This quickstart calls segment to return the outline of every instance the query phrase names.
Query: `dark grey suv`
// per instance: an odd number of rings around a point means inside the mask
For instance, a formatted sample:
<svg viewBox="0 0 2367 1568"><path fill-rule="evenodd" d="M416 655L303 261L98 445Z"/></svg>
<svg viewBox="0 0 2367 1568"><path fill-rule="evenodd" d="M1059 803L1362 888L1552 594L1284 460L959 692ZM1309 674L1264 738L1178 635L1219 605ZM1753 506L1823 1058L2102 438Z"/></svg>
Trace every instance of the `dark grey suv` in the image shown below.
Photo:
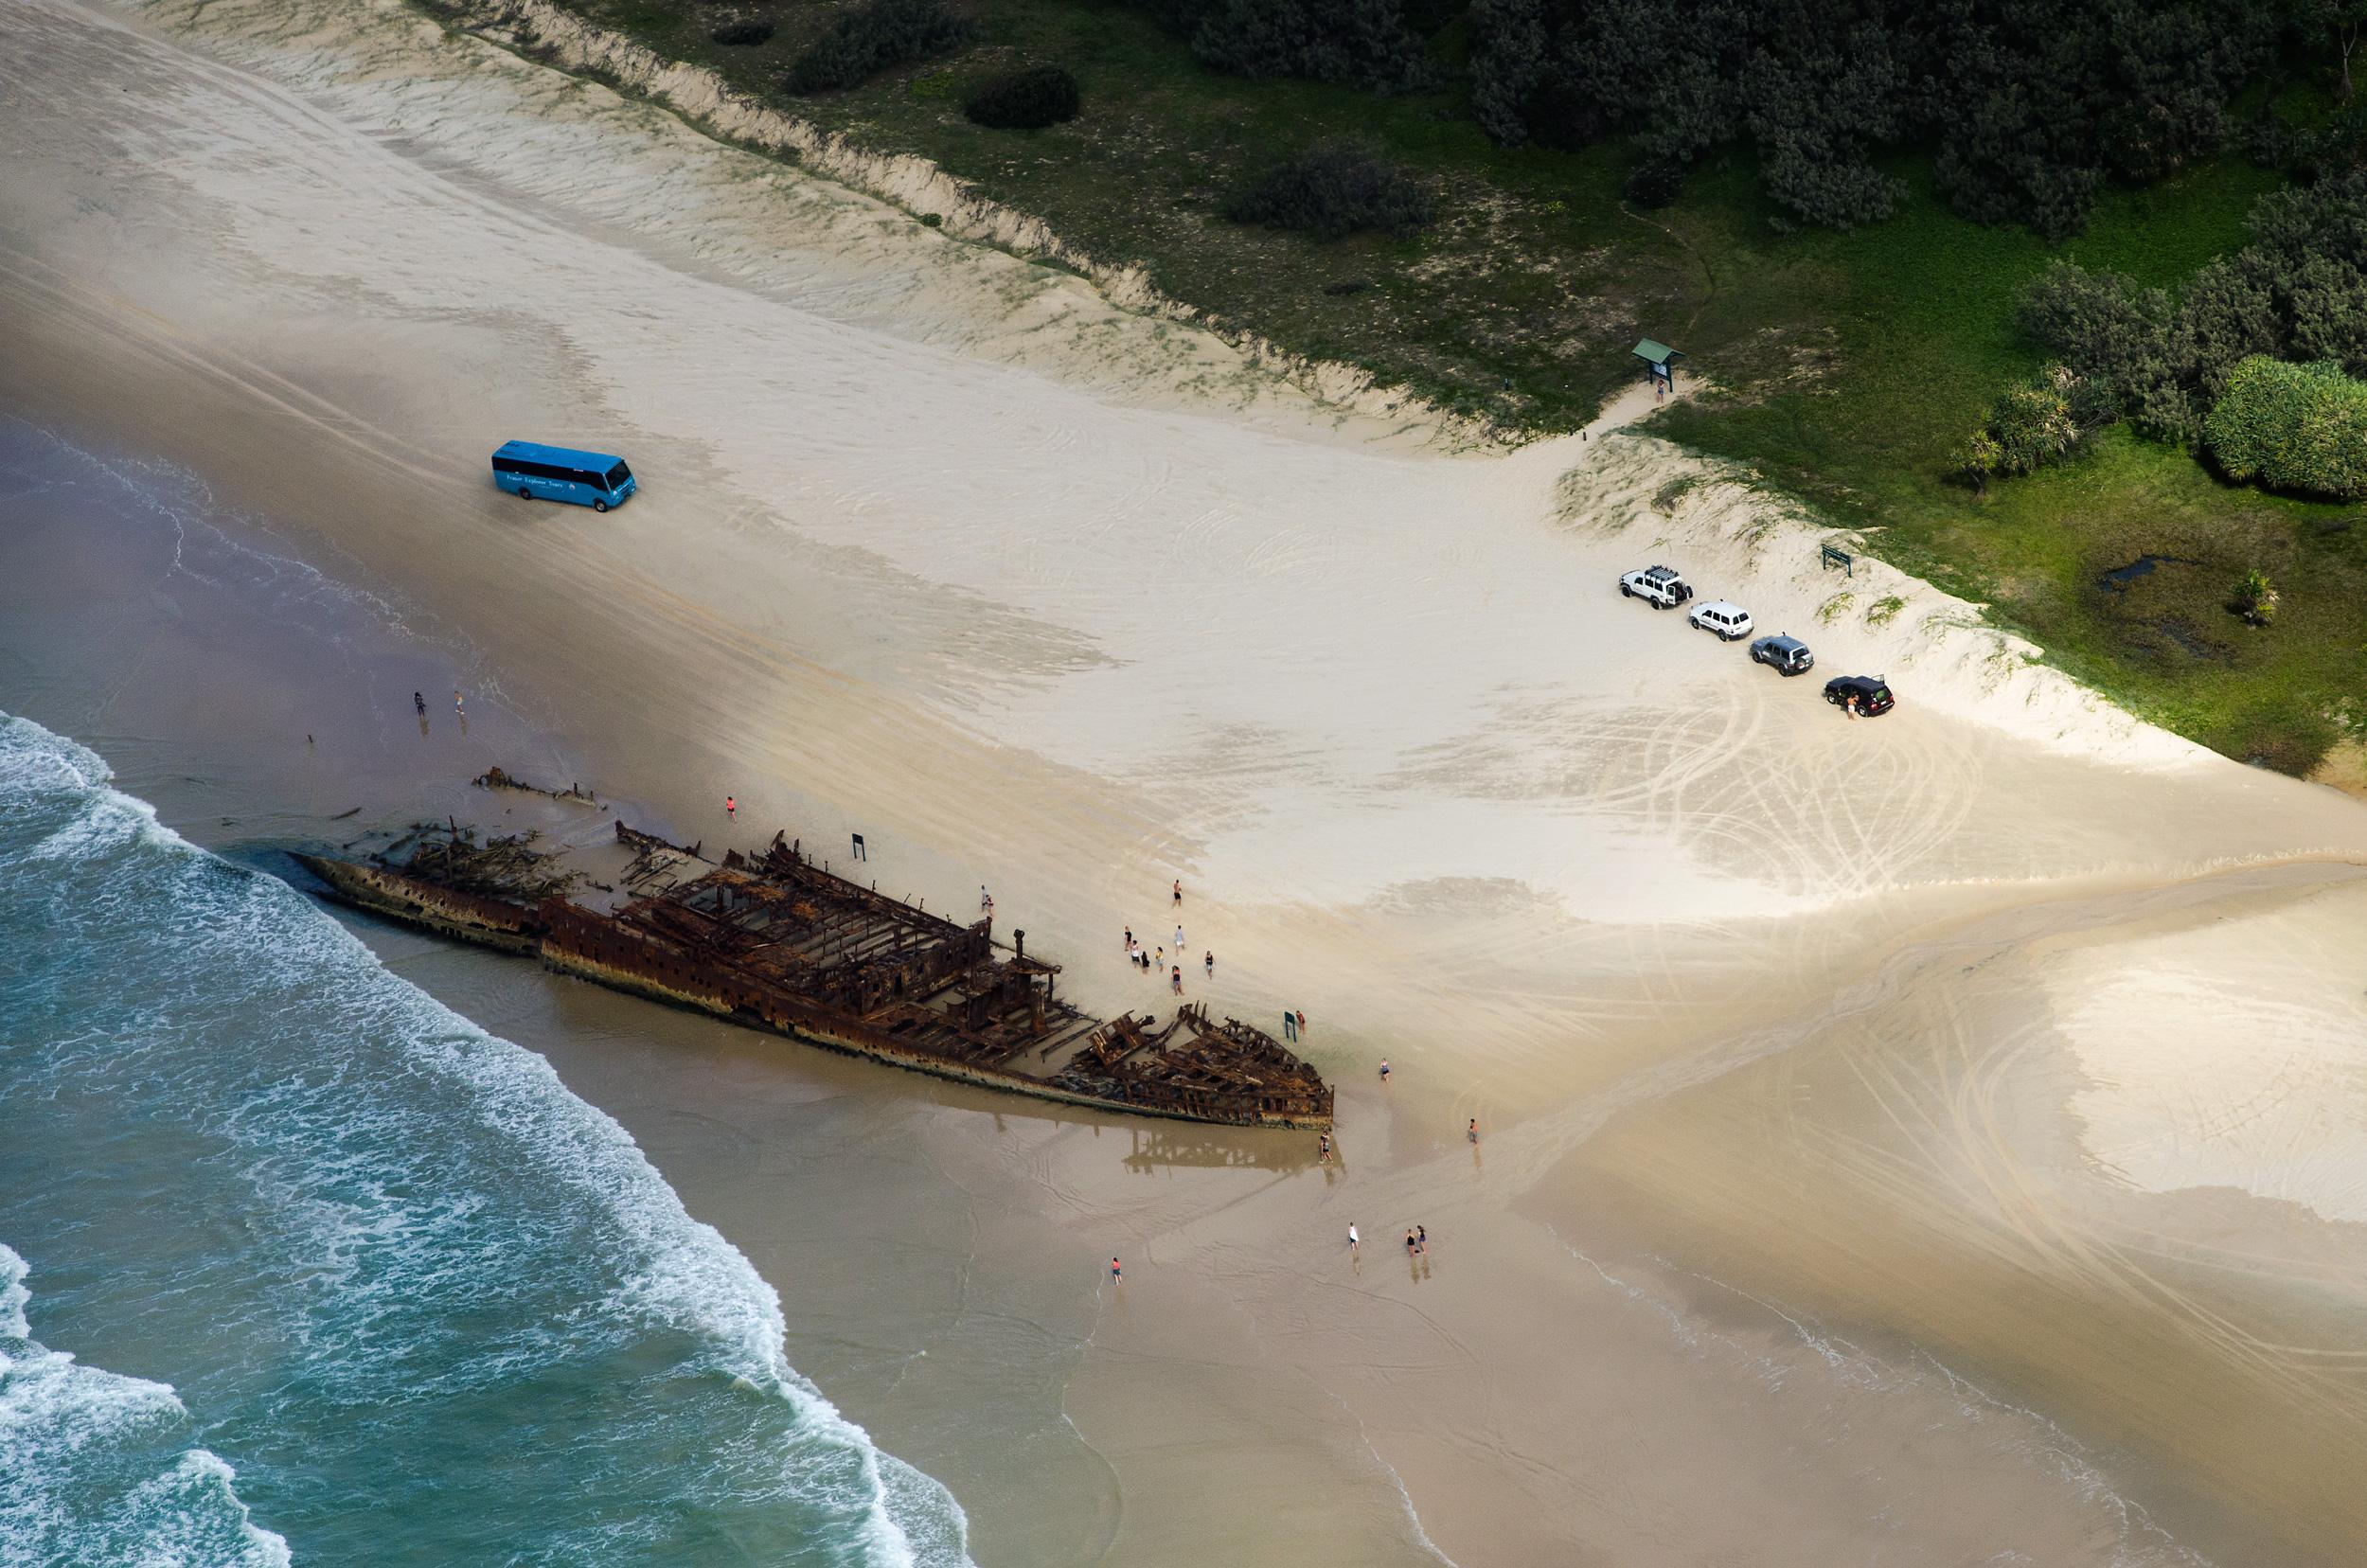
<svg viewBox="0 0 2367 1568"><path fill-rule="evenodd" d="M1754 640L1750 646L1751 656L1754 661L1770 666L1787 677L1801 674L1814 667L1814 657L1807 645L1788 635L1774 635Z"/></svg>

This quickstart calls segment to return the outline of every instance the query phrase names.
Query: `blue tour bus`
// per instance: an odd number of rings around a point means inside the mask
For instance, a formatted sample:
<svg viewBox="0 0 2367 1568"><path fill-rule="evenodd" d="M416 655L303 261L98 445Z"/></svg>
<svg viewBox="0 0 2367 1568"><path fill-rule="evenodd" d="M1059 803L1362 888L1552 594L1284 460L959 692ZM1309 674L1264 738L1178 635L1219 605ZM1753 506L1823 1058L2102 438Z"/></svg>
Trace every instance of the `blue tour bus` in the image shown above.
<svg viewBox="0 0 2367 1568"><path fill-rule="evenodd" d="M501 446L490 458L496 487L524 498L542 498L589 506L603 513L636 491L637 483L622 457L513 439Z"/></svg>

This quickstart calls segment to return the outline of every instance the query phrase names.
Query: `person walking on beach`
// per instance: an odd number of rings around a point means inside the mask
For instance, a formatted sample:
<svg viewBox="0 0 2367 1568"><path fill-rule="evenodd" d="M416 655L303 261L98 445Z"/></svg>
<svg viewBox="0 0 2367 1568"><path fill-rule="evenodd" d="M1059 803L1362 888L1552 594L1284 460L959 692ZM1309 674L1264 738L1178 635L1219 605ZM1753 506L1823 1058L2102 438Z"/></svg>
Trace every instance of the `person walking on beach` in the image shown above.
<svg viewBox="0 0 2367 1568"><path fill-rule="evenodd" d="M1172 967L1172 988L1173 993L1180 996L1184 991L1180 965Z"/></svg>
<svg viewBox="0 0 2367 1568"><path fill-rule="evenodd" d="M982 914L990 918L993 910L993 901L985 884L981 884L981 900L980 906Z"/></svg>
<svg viewBox="0 0 2367 1568"><path fill-rule="evenodd" d="M1302 1035L1307 1027L1307 1019L1302 1009L1295 1014L1296 1028Z"/></svg>
<svg viewBox="0 0 2367 1568"><path fill-rule="evenodd" d="M1389 1080L1391 1070L1388 1060L1384 1057L1379 1065L1379 1077L1384 1085Z"/></svg>
<svg viewBox="0 0 2367 1568"><path fill-rule="evenodd" d="M1135 952L1136 944L1130 926L1124 929L1124 950L1130 957Z"/></svg>
<svg viewBox="0 0 2367 1568"><path fill-rule="evenodd" d="M727 794L725 802L725 806L728 818L736 821L736 800L734 796Z"/></svg>
<svg viewBox="0 0 2367 1568"><path fill-rule="evenodd" d="M1111 1261L1110 1268L1111 1276L1113 1284L1122 1283L1122 1271L1119 1258L1113 1256Z"/></svg>
<svg viewBox="0 0 2367 1568"><path fill-rule="evenodd" d="M1414 1228L1410 1227L1405 1234L1405 1248L1410 1260L1415 1257L1417 1251L1416 1236Z"/></svg>
<svg viewBox="0 0 2367 1568"><path fill-rule="evenodd" d="M1332 1154L1331 1141L1327 1132L1319 1135L1319 1163L1328 1164Z"/></svg>
<svg viewBox="0 0 2367 1568"><path fill-rule="evenodd" d="M1476 1118L1474 1116L1469 1122L1467 1134L1468 1141L1475 1144L1479 1141L1479 1135L1477 1130Z"/></svg>
<svg viewBox="0 0 2367 1568"><path fill-rule="evenodd" d="M1183 926L1179 923L1175 929L1175 938L1179 951L1179 955L1186 947Z"/></svg>
<svg viewBox="0 0 2367 1568"><path fill-rule="evenodd" d="M1204 953L1203 961L1206 977L1212 980L1214 968L1213 950Z"/></svg>
<svg viewBox="0 0 2367 1568"><path fill-rule="evenodd" d="M1855 694L1851 694L1846 698L1844 707L1846 717L1853 722L1860 717L1857 698Z"/></svg>
<svg viewBox="0 0 2367 1568"><path fill-rule="evenodd" d="M1154 962L1157 967L1166 967L1166 962L1165 958L1164 946L1154 949Z"/></svg>
<svg viewBox="0 0 2367 1568"><path fill-rule="evenodd" d="M1286 1041L1295 1041L1297 1037L1293 1014L1286 1008L1282 1016Z"/></svg>
<svg viewBox="0 0 2367 1568"><path fill-rule="evenodd" d="M456 687L454 694L456 713L466 713L461 691Z"/></svg>
<svg viewBox="0 0 2367 1568"><path fill-rule="evenodd" d="M1180 908L1183 899L1180 878L1173 882L1172 900L1174 905Z"/></svg>
<svg viewBox="0 0 2367 1568"><path fill-rule="evenodd" d="M1427 1237L1426 1228L1417 1224L1415 1228L1416 1251L1425 1255L1427 1251Z"/></svg>
<svg viewBox="0 0 2367 1568"><path fill-rule="evenodd" d="M1348 1226L1348 1243L1353 1256L1358 1256L1360 1251L1360 1239L1357 1225L1351 1221Z"/></svg>
<svg viewBox="0 0 2367 1568"><path fill-rule="evenodd" d="M415 690L414 696L416 711L419 717L424 718L426 713L426 706L422 693Z"/></svg>

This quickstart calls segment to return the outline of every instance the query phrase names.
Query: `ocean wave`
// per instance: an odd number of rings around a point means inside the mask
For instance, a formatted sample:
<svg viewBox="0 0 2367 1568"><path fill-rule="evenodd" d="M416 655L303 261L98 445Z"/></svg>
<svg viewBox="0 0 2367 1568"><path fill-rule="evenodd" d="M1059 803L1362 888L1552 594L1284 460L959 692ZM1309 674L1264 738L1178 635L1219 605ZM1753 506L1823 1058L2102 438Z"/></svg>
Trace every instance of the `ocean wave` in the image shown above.
<svg viewBox="0 0 2367 1568"><path fill-rule="evenodd" d="M27 1264L12 1248L0 1243L0 1562L20 1565L129 1563L172 1564L177 1568L285 1568L291 1558L284 1539L255 1524L234 1489L232 1467L202 1448L164 1457L188 1428L188 1414L169 1385L79 1364L72 1354L51 1350L30 1337Z"/></svg>
<svg viewBox="0 0 2367 1568"><path fill-rule="evenodd" d="M117 1227L86 1222L147 1191L161 1238L209 1237L202 1252L178 1245L158 1289L205 1314L204 1355L172 1364L213 1445L270 1477L267 1516L306 1556L366 1561L376 1529L400 1524L412 1552L501 1540L500 1557L523 1562L660 1558L707 1545L736 1559L926 1568L966 1563L966 1518L944 1487L881 1451L788 1362L780 1298L716 1229L693 1219L620 1124L570 1093L547 1060L472 1025L383 967L365 946L278 880L194 848L110 785L103 759L19 718L0 722L0 929L21 958L0 980L0 1037L9 1071L0 1096L47 1100L26 1167L67 1172L14 1217L0 1196L0 1222L55 1224L64 1246L114 1245ZM158 1476L154 1508L227 1492L227 1470ZM115 1140L104 1167L73 1157L93 1137ZM426 1473L389 1458L434 1455ZM92 1266L148 1267L131 1253Z"/></svg>

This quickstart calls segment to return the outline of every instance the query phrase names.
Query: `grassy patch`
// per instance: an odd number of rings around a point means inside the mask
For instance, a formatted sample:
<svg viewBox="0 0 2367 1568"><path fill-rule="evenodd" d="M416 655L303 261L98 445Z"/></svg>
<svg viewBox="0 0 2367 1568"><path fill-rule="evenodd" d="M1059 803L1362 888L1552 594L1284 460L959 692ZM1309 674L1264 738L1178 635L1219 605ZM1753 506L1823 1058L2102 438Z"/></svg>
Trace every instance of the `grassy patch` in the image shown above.
<svg viewBox="0 0 2367 1568"><path fill-rule="evenodd" d="M1308 356L1354 363L1450 408L1535 433L1574 430L1635 372L1626 349L1645 334L1677 345L1722 394L1662 411L1657 432L1743 464L1865 537L1872 551L1971 599L2047 649L2051 659L2145 715L2230 754L2304 770L2352 722L2367 659L2367 516L2220 486L2190 456L2108 431L2086 459L1973 494L1948 480L1948 458L2007 383L2038 364L2010 322L2014 293L2055 254L2166 286L2245 240L2245 210L2276 178L2232 159L2103 200L2086 234L2056 250L2021 230L1980 228L1947 212L1912 159L1890 168L1910 189L1894 220L1851 233L1776 233L1748 157L1734 153L1694 171L1673 205L1644 213L1622 204L1629 155L1609 147L1575 154L1495 147L1466 113L1452 27L1437 46L1448 86L1385 98L1338 85L1228 77L1204 69L1140 8L1115 0L959 0L975 40L956 55L885 71L848 91L792 99L780 86L789 62L834 26L854 0L561 0L572 10L717 72L741 89L877 149L920 153L1108 260L1139 262L1168 294ZM1223 203L1259 169L1342 135L1353 136L1437 192L1436 220L1415 238L1363 234L1328 243L1223 219ZM1077 78L1084 110L1075 121L1016 135L970 123L961 105L990 78L1036 64L1063 66ZM2256 565L2283 591L2276 626L2251 629L2223 607L2235 579ZM776 27L760 45L716 45L717 27L756 17ZM2146 555L2171 560L2109 590L2098 579Z"/></svg>

